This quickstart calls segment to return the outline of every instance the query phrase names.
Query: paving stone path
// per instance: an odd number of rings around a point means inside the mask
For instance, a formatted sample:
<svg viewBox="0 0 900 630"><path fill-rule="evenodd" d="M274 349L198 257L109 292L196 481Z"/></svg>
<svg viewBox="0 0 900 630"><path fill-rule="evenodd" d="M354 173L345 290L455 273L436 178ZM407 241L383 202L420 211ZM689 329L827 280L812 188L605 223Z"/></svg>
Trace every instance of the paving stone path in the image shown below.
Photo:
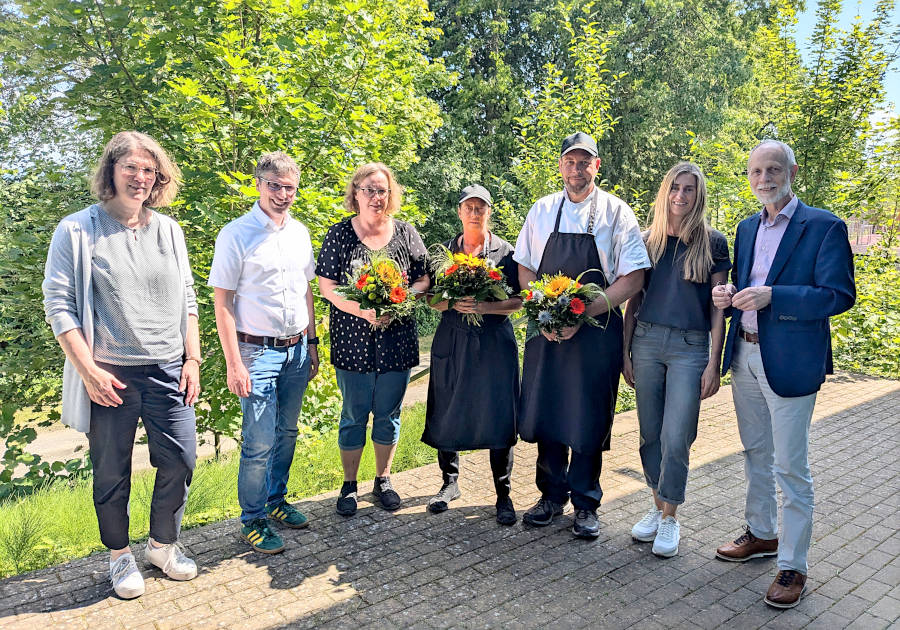
<svg viewBox="0 0 900 630"><path fill-rule="evenodd" d="M729 388L703 404L698 440L693 449L687 502L680 511L682 534L680 554L669 560L652 556L649 544L632 543L629 530L651 503L640 472L636 415L633 411L615 418L613 448L604 460L600 539L589 542L573 539L571 510L547 528L501 527L494 522L494 500L486 452L463 457L460 486L464 495L445 514L427 514L426 501L440 486L436 464L394 475L394 485L404 497L404 508L389 514L371 505L371 482L361 484L360 513L347 521L334 513L335 492L300 502L313 521L306 531L283 530L289 550L273 558L254 553L238 537L236 519L184 532L184 543L201 568L201 575L186 584L167 580L155 569L146 569L147 594L133 601L115 599L108 586L106 554L0 581L0 627L34 629L48 628L341 628L448 627L741 628L896 628L900 614L900 382L843 374L830 378L819 395L812 431L811 458L816 487L816 516L811 553L810 591L796 609L778 612L763 604L762 596L775 575L773 559L737 564L714 560L714 547L741 532L744 488L743 466ZM535 447L518 444L512 496L520 513L537 499L533 483Z"/></svg>

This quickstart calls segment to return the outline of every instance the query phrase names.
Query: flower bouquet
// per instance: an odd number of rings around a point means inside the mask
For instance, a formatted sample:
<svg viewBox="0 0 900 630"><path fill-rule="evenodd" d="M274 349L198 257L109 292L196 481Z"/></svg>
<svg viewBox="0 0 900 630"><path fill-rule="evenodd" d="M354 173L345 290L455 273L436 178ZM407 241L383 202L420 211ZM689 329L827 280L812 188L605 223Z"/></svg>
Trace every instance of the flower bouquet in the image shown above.
<svg viewBox="0 0 900 630"><path fill-rule="evenodd" d="M348 284L337 288L335 292L347 299L359 303L362 309L373 309L378 317L386 313L396 319L412 315L415 310L417 303L411 290L406 272L402 271L395 261L382 252L373 252L369 261L354 267L354 271L348 274Z"/></svg>
<svg viewBox="0 0 900 630"><path fill-rule="evenodd" d="M605 293L599 286L593 283L583 284L579 282L585 271L574 280L562 274L550 276L544 274L541 278L529 283L529 289L522 291L523 306L529 321L526 341L543 332L554 333L559 337L564 329L581 323L597 327L604 327L593 317L586 315L586 309L594 301L602 296L609 303ZM608 323L609 308L606 315Z"/></svg>
<svg viewBox="0 0 900 630"><path fill-rule="evenodd" d="M435 282L430 291L433 295L429 304L434 305L443 300L447 300L449 309L459 300L465 298L473 298L477 301L502 301L508 299L511 291L498 267L488 259L461 253L453 253L442 245L436 245L430 253L432 269L435 275ZM463 316L469 325L481 325L483 319L481 314L464 312Z"/></svg>

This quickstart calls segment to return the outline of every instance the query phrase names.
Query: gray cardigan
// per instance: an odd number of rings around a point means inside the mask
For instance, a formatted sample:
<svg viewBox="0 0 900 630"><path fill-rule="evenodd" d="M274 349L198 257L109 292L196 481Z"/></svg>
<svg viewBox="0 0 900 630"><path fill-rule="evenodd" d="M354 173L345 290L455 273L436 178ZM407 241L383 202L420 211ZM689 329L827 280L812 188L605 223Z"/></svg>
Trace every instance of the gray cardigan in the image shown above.
<svg viewBox="0 0 900 630"><path fill-rule="evenodd" d="M46 319L56 337L69 330L80 327L88 346L92 351L94 332L93 311L94 305L91 281L92 256L94 249L94 225L100 206L96 204L63 218L56 229L50 244L42 287ZM62 423L84 433L90 430L91 401L74 365L67 357L63 373ZM157 213L162 225L170 227L177 264L187 287L193 284L183 232L173 219ZM197 312L190 312L186 297L182 306L181 328L182 338L187 338L187 316Z"/></svg>

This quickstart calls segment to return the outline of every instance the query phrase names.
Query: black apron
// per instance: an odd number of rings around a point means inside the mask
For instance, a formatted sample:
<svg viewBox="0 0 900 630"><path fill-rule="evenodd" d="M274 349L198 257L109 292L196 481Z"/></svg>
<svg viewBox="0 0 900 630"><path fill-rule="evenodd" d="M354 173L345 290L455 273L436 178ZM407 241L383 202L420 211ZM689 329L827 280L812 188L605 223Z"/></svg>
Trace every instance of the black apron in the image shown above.
<svg viewBox="0 0 900 630"><path fill-rule="evenodd" d="M559 343L549 341L541 334L526 343L525 349L519 427L519 434L526 442L553 442L565 444L575 451L588 454L610 448L610 437L623 358L623 337L621 313L617 306L611 314L605 329L584 324L571 339ZM572 278L589 269L602 269L593 233L559 233L559 227L565 195L559 205L554 229L546 244L537 275L562 273ZM582 276L581 283L595 282L605 290L608 284L602 271L591 271ZM602 325L606 320L606 313L597 318Z"/></svg>
<svg viewBox="0 0 900 630"><path fill-rule="evenodd" d="M481 327L466 324L462 314L448 309L443 314L433 339L425 425L422 441L436 449L450 451L505 448L516 444L516 419L520 394L518 351L511 323L506 315L484 315ZM455 253L458 249L454 238L448 247Z"/></svg>

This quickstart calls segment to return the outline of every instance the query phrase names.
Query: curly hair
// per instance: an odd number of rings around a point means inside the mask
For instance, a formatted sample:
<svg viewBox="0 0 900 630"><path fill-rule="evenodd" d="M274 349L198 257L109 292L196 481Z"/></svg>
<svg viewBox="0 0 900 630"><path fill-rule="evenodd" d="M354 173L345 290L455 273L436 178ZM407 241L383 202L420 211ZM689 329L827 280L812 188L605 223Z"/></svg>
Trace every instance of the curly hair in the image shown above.
<svg viewBox="0 0 900 630"><path fill-rule="evenodd" d="M116 163L134 151L146 151L156 163L157 175L148 198L143 202L143 206L152 207L165 207L172 203L177 194L182 178L181 172L161 146L151 136L135 131L124 131L114 135L105 146L102 155L93 175L91 183L91 193L102 202L113 199L116 195L113 173Z"/></svg>

